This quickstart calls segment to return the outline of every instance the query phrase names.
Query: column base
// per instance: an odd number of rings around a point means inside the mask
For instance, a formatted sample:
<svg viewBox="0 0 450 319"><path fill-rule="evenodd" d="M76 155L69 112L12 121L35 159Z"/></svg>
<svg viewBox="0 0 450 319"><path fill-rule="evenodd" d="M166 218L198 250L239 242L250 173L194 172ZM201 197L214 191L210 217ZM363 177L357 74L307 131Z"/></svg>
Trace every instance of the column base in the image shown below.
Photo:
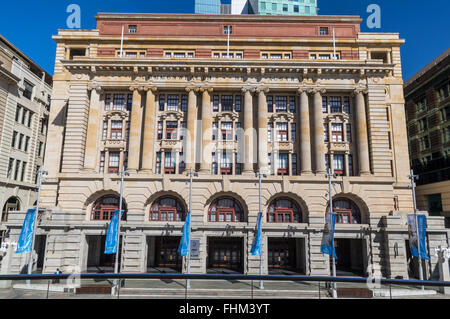
<svg viewBox="0 0 450 319"><path fill-rule="evenodd" d="M316 171L315 174L316 175L328 174L327 173L325 170L319 170L321 171Z"/></svg>
<svg viewBox="0 0 450 319"><path fill-rule="evenodd" d="M96 170L93 168L86 168L86 167L82 169L82 172L89 173L96 173Z"/></svg>
<svg viewBox="0 0 450 319"><path fill-rule="evenodd" d="M253 176L255 175L255 172L252 170L243 170L242 173L242 175Z"/></svg>
<svg viewBox="0 0 450 319"><path fill-rule="evenodd" d="M137 169L128 169L125 171L131 174L137 174L138 170L137 172Z"/></svg>
<svg viewBox="0 0 450 319"><path fill-rule="evenodd" d="M207 175L211 174L210 170L208 169L200 169L198 172L198 174L203 175Z"/></svg>
<svg viewBox="0 0 450 319"><path fill-rule="evenodd" d="M303 170L305 171L301 171L300 174L303 175L312 175L312 173L313 175L312 170Z"/></svg>
<svg viewBox="0 0 450 319"><path fill-rule="evenodd" d="M372 174L369 172L362 172L358 175L363 176L369 176Z"/></svg>
<svg viewBox="0 0 450 319"><path fill-rule="evenodd" d="M151 169L142 169L138 171L138 174L153 174L153 170Z"/></svg>

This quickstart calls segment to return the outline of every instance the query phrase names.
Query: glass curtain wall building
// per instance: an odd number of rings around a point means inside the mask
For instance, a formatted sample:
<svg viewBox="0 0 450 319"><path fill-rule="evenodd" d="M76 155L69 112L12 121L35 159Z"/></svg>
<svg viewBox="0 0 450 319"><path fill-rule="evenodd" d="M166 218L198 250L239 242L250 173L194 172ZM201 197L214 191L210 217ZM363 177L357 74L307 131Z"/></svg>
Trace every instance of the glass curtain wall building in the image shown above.
<svg viewBox="0 0 450 319"><path fill-rule="evenodd" d="M317 0L195 0L195 13L200 14L248 14L271 15L317 15L318 10L317 5Z"/></svg>

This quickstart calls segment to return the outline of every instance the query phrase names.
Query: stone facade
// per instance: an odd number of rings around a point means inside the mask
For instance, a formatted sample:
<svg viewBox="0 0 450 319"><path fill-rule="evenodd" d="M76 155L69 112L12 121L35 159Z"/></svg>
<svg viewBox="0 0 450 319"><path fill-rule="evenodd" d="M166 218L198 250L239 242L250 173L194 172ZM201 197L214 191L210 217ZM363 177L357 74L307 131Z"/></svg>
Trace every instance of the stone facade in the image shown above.
<svg viewBox="0 0 450 319"><path fill-rule="evenodd" d="M15 225L19 219L23 219L22 211L34 205L37 199L36 186L36 175L39 168L43 166L52 84L52 77L6 39L0 35L0 197L1 217L0 228L2 242L8 235L9 225Z"/></svg>
<svg viewBox="0 0 450 319"><path fill-rule="evenodd" d="M176 252L187 208L191 207L192 239L199 242L199 255L191 258L191 273L203 273L219 268L233 269L248 274L259 274L260 258L250 254L259 206L257 170L262 170L261 202L263 214L263 235L262 244L264 272L289 269L309 275L330 275L329 258L320 252L324 217L328 202L328 181L325 174L328 164L338 176L333 181L333 198L340 211L335 235L345 265L340 266L365 275L408 278L406 215L412 212L412 194L408 187L409 163L401 70L400 47L403 43L397 34L361 33L359 17L218 16L99 14L97 30L61 30L54 38L57 45L52 104L45 163L49 174L42 191L42 205L47 211L39 223L38 234L47 236L42 271L50 274L58 268L65 272L75 267L82 271L93 271L90 267L107 265L101 251L101 240L106 233L110 211L116 207L120 188L118 171L124 164L130 175L125 177L123 199L127 219L121 222L121 272L145 272L161 266L177 264ZM446 236L442 217L429 218L428 237L430 250ZM337 59L333 59L332 31L326 36L320 35L320 28L335 28ZM199 174L193 178L192 203L189 203L189 178L186 174L191 168ZM123 56L119 57L122 24L125 28ZM232 27L229 51L223 26ZM18 271L23 262L17 258L10 271ZM20 229L19 221L10 236L17 239ZM178 270L186 271L186 260L182 260ZM429 265L430 272L437 266L433 259Z"/></svg>

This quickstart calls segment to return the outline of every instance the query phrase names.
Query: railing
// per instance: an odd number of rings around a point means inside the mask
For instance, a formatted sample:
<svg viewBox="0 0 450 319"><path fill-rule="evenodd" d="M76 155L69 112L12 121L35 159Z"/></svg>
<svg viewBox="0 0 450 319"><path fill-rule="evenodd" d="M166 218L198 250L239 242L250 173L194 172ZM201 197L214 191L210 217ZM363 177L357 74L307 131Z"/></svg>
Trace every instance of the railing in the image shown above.
<svg viewBox="0 0 450 319"><path fill-rule="evenodd" d="M123 273L119 274L109 273L66 273L59 274L5 275L0 275L0 285L9 280L14 282L13 288L26 289L38 289L36 298L50 297L50 292L55 293L55 287L59 285L59 293L63 293L65 298L70 298L70 293L90 293L82 290L76 290L72 284L60 284L60 280L80 280L75 288L98 287L103 288L108 287L112 298L121 298L121 291L128 292L128 297L132 297L132 292L137 290L146 291L149 298L157 298L162 291L161 284L172 283L177 280L175 288L168 289L165 298L228 298L234 298L231 293L250 298L281 298L285 297L294 298L331 298L333 283L339 283L336 296L353 298L360 297L383 297L392 299L397 296L393 288L403 288L403 295L423 295L432 295L438 293L431 289L423 290L419 287L437 287L441 289L445 287L450 287L450 281L430 281L357 277L300 276L296 275L255 275L233 274L192 274L170 273ZM181 280L189 280L198 283L197 287L188 288ZM223 281L211 290L203 288L211 287L211 283L206 283L200 281ZM136 288L131 285L125 286L125 280L129 280L140 283ZM261 279L265 284L265 290L258 289ZM98 284L102 281L107 281L107 286ZM27 285L39 281L36 285ZM69 289L62 289L65 287L72 287ZM280 282L286 285L281 287ZM222 292L223 296L217 294ZM234 285L237 287L228 288ZM19 281L23 282L18 285Z"/></svg>

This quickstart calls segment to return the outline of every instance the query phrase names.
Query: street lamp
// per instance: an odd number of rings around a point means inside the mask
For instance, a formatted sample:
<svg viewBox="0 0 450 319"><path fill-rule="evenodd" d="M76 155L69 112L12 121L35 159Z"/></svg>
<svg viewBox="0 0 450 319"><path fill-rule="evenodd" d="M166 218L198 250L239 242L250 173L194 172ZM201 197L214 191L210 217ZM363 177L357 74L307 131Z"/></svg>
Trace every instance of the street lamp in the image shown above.
<svg viewBox="0 0 450 319"><path fill-rule="evenodd" d="M416 228L417 244L418 257L419 265L419 272L420 280L423 281L423 274L422 263L420 247L420 241L418 225L417 210L416 202L415 189L415 180L419 179L418 178L418 175L414 175L414 173L412 169L411 170L411 174L409 177L411 180L411 185L413 200L415 227ZM424 290L424 286L422 285L420 290Z"/></svg>
<svg viewBox="0 0 450 319"><path fill-rule="evenodd" d="M192 194L193 176L194 176L198 177L198 173L193 172L192 168L191 166L189 173L186 175L190 177L189 196L189 207L188 214L192 214ZM190 255L191 257L190 250L190 236L189 237L189 241L188 245L189 249L187 257L187 274L191 273L190 272ZM187 290L191 288L189 279L187 279L186 286ZM190 235L191 229L191 223L189 220L189 227L188 231L189 235Z"/></svg>
<svg viewBox="0 0 450 319"><path fill-rule="evenodd" d="M258 176L259 184L259 212L261 215L261 222L260 227L262 227L262 208L261 193L261 189L262 177L266 178L267 176L266 174L262 174L261 172L261 168L259 168L257 173L256 174L257 178ZM263 273L263 255L262 250L261 248L260 255L260 274L262 277ZM263 280L260 280L260 290L263 290L264 288ZM262 242L261 245L262 247Z"/></svg>
<svg viewBox="0 0 450 319"><path fill-rule="evenodd" d="M326 177L328 178L329 188L329 209L330 213L331 221L333 221L333 209L332 190L332 178L336 178L337 176L336 174L332 174L331 169L332 168L328 168L327 171ZM333 241L332 246L333 244L333 250L331 255L332 257L332 273L333 277L336 277L336 264L334 248L334 234L333 237ZM333 298L337 298L336 282L333 282L333 288L332 290Z"/></svg>
<svg viewBox="0 0 450 319"><path fill-rule="evenodd" d="M119 213L117 225L117 247L116 251L115 260L114 273L119 273L119 258L120 228L120 224L122 216L122 211L123 193L124 177L131 175L127 172L125 172L125 167L126 166L122 165L122 169L119 174L120 174L121 178L120 183L120 192L119 209ZM114 284L117 288L117 279L114 280Z"/></svg>

